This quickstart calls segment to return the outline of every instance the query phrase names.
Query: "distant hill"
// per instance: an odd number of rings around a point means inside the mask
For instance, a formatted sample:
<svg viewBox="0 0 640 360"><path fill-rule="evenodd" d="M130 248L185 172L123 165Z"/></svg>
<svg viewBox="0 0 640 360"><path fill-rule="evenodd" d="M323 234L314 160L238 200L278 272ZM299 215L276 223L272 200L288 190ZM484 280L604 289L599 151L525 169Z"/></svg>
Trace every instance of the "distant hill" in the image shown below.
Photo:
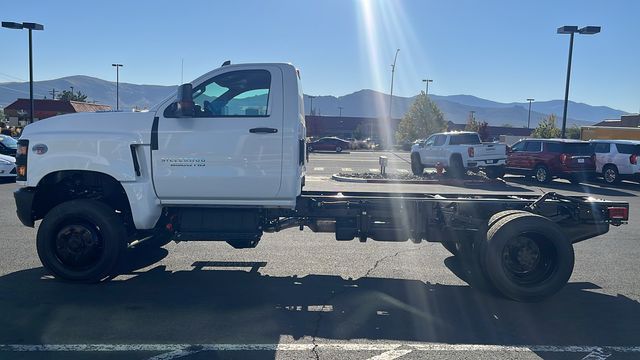
<svg viewBox="0 0 640 360"><path fill-rule="evenodd" d="M475 117L492 125L510 124L517 127L526 126L528 111L528 103L502 103L467 95L438 96L434 94L429 96L442 110L446 120L464 124L471 111L475 111ZM382 117L388 116L389 95L369 89L365 89L343 96L316 96L313 100L313 106L320 114L337 116L342 106L342 116ZM58 91L67 90L73 87L75 91L80 91L88 96L88 100L110 105L115 109L116 83L87 76L78 75L51 80L34 82L34 91L36 98L51 97L49 91L54 88ZM175 91L176 86L140 85L120 82L120 109L148 108L160 102ZM593 106L581 103L570 102L568 124L587 125L606 119L618 118L626 112L603 106ZM20 97L28 98L28 82L12 82L10 83L0 83L0 107L6 106ZM563 108L563 100L533 102L531 117L531 127L535 126L544 116L554 113L561 119ZM398 118L402 117L414 101L415 97L405 97L393 96L393 117ZM308 114L310 108L310 98L305 94L305 110Z"/></svg>
<svg viewBox="0 0 640 360"><path fill-rule="evenodd" d="M77 75L53 80L39 81L34 82L34 97L39 98L52 98L50 91L55 88L57 92L68 90L73 87L75 91L79 91L88 96L87 101L95 101L101 104L111 105L115 110L116 104L116 84L117 83L87 76ZM147 108L158 103L175 91L176 86L139 85L120 82L119 87L119 101L121 109L130 109L134 107ZM29 82L12 82L10 83L0 83L0 106L4 107L19 98L29 98Z"/></svg>

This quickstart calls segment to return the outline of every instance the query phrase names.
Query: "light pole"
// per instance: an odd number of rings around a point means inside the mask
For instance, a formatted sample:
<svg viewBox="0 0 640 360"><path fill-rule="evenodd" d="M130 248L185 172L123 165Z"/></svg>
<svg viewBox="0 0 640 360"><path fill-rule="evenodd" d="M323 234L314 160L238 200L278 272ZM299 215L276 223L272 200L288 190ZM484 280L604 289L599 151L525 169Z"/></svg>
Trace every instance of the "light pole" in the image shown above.
<svg viewBox="0 0 640 360"><path fill-rule="evenodd" d="M395 53L394 61L392 65L391 64L392 72L390 90L389 115L388 120L389 125L391 124L392 120L392 109L393 95L393 91L394 77L397 59L400 49L397 49ZM384 139L387 140L389 139Z"/></svg>
<svg viewBox="0 0 640 360"><path fill-rule="evenodd" d="M567 113L568 101L570 78L572 58L572 53L574 37L574 34L577 33L588 35L598 34L601 30L601 26L586 26L580 29L576 26L562 26L557 29L557 34L570 34L570 40L568 61L565 94L561 138L565 138L566 127Z"/></svg>
<svg viewBox="0 0 640 360"><path fill-rule="evenodd" d="M313 115L313 100L316 96L307 95L310 100L310 113L308 114Z"/></svg>
<svg viewBox="0 0 640 360"><path fill-rule="evenodd" d="M342 111L343 107L341 106L338 107L339 111L339 116L341 119L342 115Z"/></svg>
<svg viewBox="0 0 640 360"><path fill-rule="evenodd" d="M528 98L527 101L529 102L528 119L527 125L527 129L530 129L530 125L531 109L531 102L536 100L532 98Z"/></svg>
<svg viewBox="0 0 640 360"><path fill-rule="evenodd" d="M422 81L426 83L425 94L427 97L428 95L428 91L429 83L434 81L431 79L423 79Z"/></svg>
<svg viewBox="0 0 640 360"><path fill-rule="evenodd" d="M2 22L2 27L13 29L28 29L29 47L29 65L30 87L30 119L29 123L33 123L34 119L34 109L33 86L33 71L32 48L32 30L44 30L43 25L36 23L32 23L26 22L22 23L8 22Z"/></svg>
<svg viewBox="0 0 640 360"><path fill-rule="evenodd" d="M116 68L116 76L117 74L116 83L116 111L119 111L119 68L123 66L122 64L112 64L112 66Z"/></svg>

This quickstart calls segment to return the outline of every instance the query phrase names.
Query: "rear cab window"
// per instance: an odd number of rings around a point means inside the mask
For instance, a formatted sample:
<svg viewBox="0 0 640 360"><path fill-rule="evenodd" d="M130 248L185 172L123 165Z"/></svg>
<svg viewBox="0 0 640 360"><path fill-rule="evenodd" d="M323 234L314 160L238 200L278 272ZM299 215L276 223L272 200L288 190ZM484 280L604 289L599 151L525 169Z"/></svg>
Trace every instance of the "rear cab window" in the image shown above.
<svg viewBox="0 0 640 360"><path fill-rule="evenodd" d="M457 134L455 135L451 135L450 138L449 145L474 145L481 144L481 142L478 135L476 134Z"/></svg>
<svg viewBox="0 0 640 360"><path fill-rule="evenodd" d="M527 141L525 145L525 147L524 151L531 152L541 152L542 148L542 142L540 141Z"/></svg>

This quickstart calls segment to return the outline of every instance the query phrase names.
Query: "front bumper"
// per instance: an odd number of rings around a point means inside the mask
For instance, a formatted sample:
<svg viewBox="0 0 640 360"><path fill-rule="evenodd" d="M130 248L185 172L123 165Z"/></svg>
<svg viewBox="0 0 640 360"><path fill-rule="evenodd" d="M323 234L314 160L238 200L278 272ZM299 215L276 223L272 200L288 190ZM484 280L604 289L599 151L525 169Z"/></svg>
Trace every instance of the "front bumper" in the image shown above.
<svg viewBox="0 0 640 360"><path fill-rule="evenodd" d="M33 202L35 195L35 188L20 188L14 192L14 197L16 204L16 210L18 218L22 223L24 225L30 227L34 227L33 206Z"/></svg>

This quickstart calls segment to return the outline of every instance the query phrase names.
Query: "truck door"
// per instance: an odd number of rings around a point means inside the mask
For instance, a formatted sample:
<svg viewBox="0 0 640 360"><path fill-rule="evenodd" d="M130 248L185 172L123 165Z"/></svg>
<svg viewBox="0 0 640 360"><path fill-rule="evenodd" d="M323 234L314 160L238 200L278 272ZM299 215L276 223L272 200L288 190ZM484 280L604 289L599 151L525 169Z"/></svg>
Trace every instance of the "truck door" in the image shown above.
<svg viewBox="0 0 640 360"><path fill-rule="evenodd" d="M221 200L257 201L277 198L281 182L283 146L283 75L279 67L262 65L256 68L246 67L223 67L194 82L192 95L195 105L194 117L176 117L175 107L170 104L159 110L156 127L157 143L155 150L152 139L152 156L154 185L158 197L167 203L202 202Z"/></svg>

